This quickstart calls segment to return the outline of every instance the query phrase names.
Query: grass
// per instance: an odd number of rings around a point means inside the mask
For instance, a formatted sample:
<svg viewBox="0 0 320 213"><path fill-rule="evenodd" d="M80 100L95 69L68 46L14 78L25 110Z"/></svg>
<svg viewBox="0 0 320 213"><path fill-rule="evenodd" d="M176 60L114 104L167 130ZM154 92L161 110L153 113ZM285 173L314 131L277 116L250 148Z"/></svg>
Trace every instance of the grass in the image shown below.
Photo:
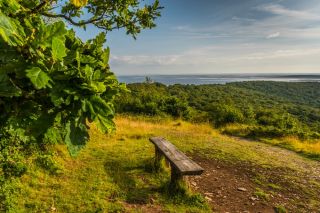
<svg viewBox="0 0 320 213"><path fill-rule="evenodd" d="M214 158L233 163L245 162L258 165L268 169L285 168L302 173L308 173L310 169L299 163L301 161L305 162L312 167L315 162L306 159L288 151L253 141L248 142L241 139L222 135L208 124L193 124L179 120L142 117L118 116L116 120L117 132L111 135L101 134L94 125L90 125L90 141L86 148L82 150L77 158L71 158L64 145L55 146L54 156L35 160L36 162L20 182L21 192L18 198L18 212L151 212L155 210L160 210L170 212L209 212L209 206L201 195L191 192L172 194L168 193L168 186L170 175L168 169L158 173L153 170L154 146L147 140L153 136L163 136L172 142L181 150L191 155L198 155L208 158ZM268 192L264 192L265 188L257 192L257 196L267 198ZM268 187L274 190L280 190L281 186L269 184ZM256 178L263 184L267 184L267 180ZM317 188L318 181L313 181L312 185ZM286 154L286 158L281 157Z"/></svg>
<svg viewBox="0 0 320 213"><path fill-rule="evenodd" d="M256 192L255 190L254 195L263 200L269 200L269 196L271 196L263 190L259 188L256 188Z"/></svg>
<svg viewBox="0 0 320 213"><path fill-rule="evenodd" d="M157 123L142 122L138 117L136 123L132 120L120 117L116 120L118 128L117 133L109 136L100 133L95 126L91 124L90 135L90 141L87 147L81 152L77 158L71 158L64 146L55 146L55 156L53 161L45 158L38 160L23 178L21 182L21 193L19 199L19 212L132 212L151 211L156 208L170 212L208 212L208 206L205 200L201 195L193 193L188 190L184 193L170 194L168 188L170 177L169 171L164 170L160 173L153 172L154 147L147 138L158 133L150 130ZM43 165L49 165L50 168L42 169ZM61 168L55 168L54 161Z"/></svg>
<svg viewBox="0 0 320 213"><path fill-rule="evenodd" d="M275 190L280 190L283 188L281 186L271 183L270 182L267 186L272 189Z"/></svg>
<svg viewBox="0 0 320 213"><path fill-rule="evenodd" d="M285 137L272 139L268 138L259 138L260 141L269 144L277 146L293 151L302 155L309 158L320 161L320 140L318 139L307 139L303 140L293 136L287 136ZM223 133L240 137L245 137L249 134L250 129L248 125L240 124L230 124L220 129Z"/></svg>
<svg viewBox="0 0 320 213"><path fill-rule="evenodd" d="M287 213L288 212L285 207L284 207L280 205L275 207L275 212L278 213Z"/></svg>
<svg viewBox="0 0 320 213"><path fill-rule="evenodd" d="M283 137L285 138L269 140L264 140L265 142L294 151L307 157L313 159L320 161L320 140L301 140L296 137Z"/></svg>

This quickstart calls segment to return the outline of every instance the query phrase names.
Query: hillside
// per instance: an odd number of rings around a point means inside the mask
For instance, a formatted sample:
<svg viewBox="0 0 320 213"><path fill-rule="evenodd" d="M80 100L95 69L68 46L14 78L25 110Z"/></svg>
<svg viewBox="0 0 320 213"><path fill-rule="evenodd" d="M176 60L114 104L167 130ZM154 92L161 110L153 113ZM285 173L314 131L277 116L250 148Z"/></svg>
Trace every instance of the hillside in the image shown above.
<svg viewBox="0 0 320 213"><path fill-rule="evenodd" d="M240 88L244 88L261 92L265 94L268 94L274 97L278 97L283 99L289 102L305 105L305 106L320 107L320 84L316 82L298 82L294 83L290 82L242 82L236 83L229 84Z"/></svg>
<svg viewBox="0 0 320 213"><path fill-rule="evenodd" d="M54 147L54 162L43 159L42 163L34 164L22 178L21 182L17 183L21 188L20 192L17 197L18 212L208 212L212 211L223 212L249 211L274 212L274 208L279 212L316 212L320 207L320 163L300 156L292 152L254 141L250 141L222 135L208 124L193 124L179 120L163 119L140 117L128 117L118 116L116 120L117 132L110 136L102 134L92 125L90 132L91 140L86 148L82 150L77 158L71 158L63 146ZM171 195L166 192L166 186L169 180L169 171L158 174L152 172L152 162L154 155L154 148L147 138L158 135L164 136L204 167L206 171L201 177L188 179L193 192L185 195ZM62 167L56 167L54 163L58 163Z"/></svg>
<svg viewBox="0 0 320 213"><path fill-rule="evenodd" d="M252 127L247 134L250 137L255 136L260 137L269 136L267 137L290 135L295 135L301 137L314 137L319 138L320 120L319 99L320 83L307 83L267 82L260 81L258 82L249 82L229 83L225 85L179 85L179 84L168 86L158 83L149 84L143 83L129 84L128 87L131 92L123 94L117 101L117 111L123 113L143 114L152 115L167 114L172 116L181 117L195 122L210 121L213 125L220 126L230 123L238 123L247 124Z"/></svg>
<svg viewBox="0 0 320 213"><path fill-rule="evenodd" d="M179 118L196 123L208 123L220 130L221 133L244 138L258 140L273 144L295 151L311 158L320 160L320 156L317 152L320 135L320 117L319 100L320 83L315 83L303 82L299 83L254 81L250 82L229 83L225 85L179 85L179 84L167 86L159 83L137 83L127 85L130 92L122 94L116 101L116 108L117 112L127 114L169 117Z"/></svg>

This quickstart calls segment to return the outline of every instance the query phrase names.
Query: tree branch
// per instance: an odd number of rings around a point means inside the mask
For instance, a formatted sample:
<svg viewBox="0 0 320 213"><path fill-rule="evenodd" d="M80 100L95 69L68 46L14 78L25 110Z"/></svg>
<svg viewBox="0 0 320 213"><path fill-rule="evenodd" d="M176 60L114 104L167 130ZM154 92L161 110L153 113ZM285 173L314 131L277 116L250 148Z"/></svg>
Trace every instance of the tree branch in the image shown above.
<svg viewBox="0 0 320 213"><path fill-rule="evenodd" d="M47 3L52 2L48 0L45 0L42 2L34 8L32 10L31 8L31 13L35 13L42 9L42 8L46 6Z"/></svg>
<svg viewBox="0 0 320 213"><path fill-rule="evenodd" d="M55 14L43 12L41 12L41 15L52 18L62 18L66 20L72 24L76 26L82 26L93 23L102 19L103 19L103 15L97 18L92 18L85 21L82 21L78 22L74 21L71 17L64 14Z"/></svg>

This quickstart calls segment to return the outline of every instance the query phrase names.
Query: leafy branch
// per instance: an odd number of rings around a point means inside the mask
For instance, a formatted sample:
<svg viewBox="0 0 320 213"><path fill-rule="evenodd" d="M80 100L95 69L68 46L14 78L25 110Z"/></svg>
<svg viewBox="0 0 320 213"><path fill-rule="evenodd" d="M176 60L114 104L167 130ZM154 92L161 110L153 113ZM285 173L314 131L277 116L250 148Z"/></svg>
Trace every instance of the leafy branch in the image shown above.
<svg viewBox="0 0 320 213"><path fill-rule="evenodd" d="M70 23L75 26L77 26L81 27L89 24L93 24L105 18L106 18L103 13L99 18L93 18L93 17L89 19L84 21L84 20L78 22L73 19L72 16L68 16L64 14L55 14L44 12L42 12L41 15L51 18L62 18L69 22Z"/></svg>

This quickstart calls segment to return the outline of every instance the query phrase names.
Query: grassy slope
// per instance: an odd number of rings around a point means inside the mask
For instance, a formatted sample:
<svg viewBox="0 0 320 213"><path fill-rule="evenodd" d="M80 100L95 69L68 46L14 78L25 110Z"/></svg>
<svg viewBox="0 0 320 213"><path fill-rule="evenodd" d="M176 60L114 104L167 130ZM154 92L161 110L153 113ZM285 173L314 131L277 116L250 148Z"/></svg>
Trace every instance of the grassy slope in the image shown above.
<svg viewBox="0 0 320 213"><path fill-rule="evenodd" d="M63 165L60 172L54 176L36 167L23 177L22 190L19 198L20 212L46 212L50 211L65 212L115 212L119 211L146 212L165 210L173 212L209 212L207 205L202 197L195 194L190 194L183 196L170 197L163 191L169 179L168 171L158 174L152 172L151 165L154 154L154 148L148 140L149 136L161 135L167 138L175 144L182 150L192 155L198 155L208 158L213 158L232 163L237 163L241 162L253 164L268 169L291 170L285 177L295 187L300 190L305 190L310 198L310 205L318 206L320 202L317 194L320 190L320 182L306 177L319 175L319 163L299 156L289 151L256 142L250 142L222 135L207 125L193 125L187 122L167 120L163 121L146 121L146 118L138 118L118 117L116 121L118 128L117 133L111 136L100 134L94 126L90 127L91 140L89 144L76 159L71 159L63 147L57 147L57 162ZM297 173L303 181L297 180ZM267 178L260 178L260 182Z"/></svg>
<svg viewBox="0 0 320 213"><path fill-rule="evenodd" d="M316 160L320 161L320 140L318 139L306 139L302 140L295 136L286 136L286 137L270 139L271 138L262 138L262 137L255 139L268 144L269 144L287 149L298 153L302 155L303 156ZM229 135L233 135L241 137L246 138L247 131L248 125L242 124L229 124L224 127L220 128L221 132L222 132Z"/></svg>

